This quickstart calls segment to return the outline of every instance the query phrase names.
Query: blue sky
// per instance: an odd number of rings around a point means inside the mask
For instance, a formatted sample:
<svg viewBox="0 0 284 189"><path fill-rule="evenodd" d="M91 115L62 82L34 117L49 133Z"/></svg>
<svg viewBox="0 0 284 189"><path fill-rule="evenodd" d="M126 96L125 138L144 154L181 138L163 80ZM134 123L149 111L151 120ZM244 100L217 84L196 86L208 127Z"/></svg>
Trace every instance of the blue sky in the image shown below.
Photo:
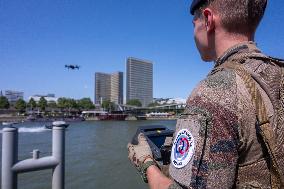
<svg viewBox="0 0 284 189"><path fill-rule="evenodd" d="M77 0L0 0L0 90L16 90L23 91L26 99L29 95L53 93L58 97L63 96L73 98L94 97L94 72L108 72L125 71L125 59L129 56L154 61L154 97L179 97L186 98L197 83L205 77L214 64L202 62L194 44L193 35L192 17L187 9L192 1L186 0ZM284 0L270 0L263 20L256 34L256 42L264 52L273 56L284 58L283 50L284 44L283 26ZM77 64L81 66L80 70L71 71L64 68L64 64Z"/></svg>

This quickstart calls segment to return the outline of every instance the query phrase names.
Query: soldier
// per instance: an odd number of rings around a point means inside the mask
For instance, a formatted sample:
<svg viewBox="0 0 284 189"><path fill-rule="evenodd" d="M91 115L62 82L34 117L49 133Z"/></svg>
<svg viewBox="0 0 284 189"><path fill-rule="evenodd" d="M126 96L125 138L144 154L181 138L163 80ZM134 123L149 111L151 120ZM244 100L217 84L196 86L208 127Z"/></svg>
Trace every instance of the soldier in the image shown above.
<svg viewBox="0 0 284 189"><path fill-rule="evenodd" d="M279 102L279 94L281 90L281 69L274 63L279 61L262 54L253 41L256 30L264 14L267 2L263 0L193 0L190 11L193 16L194 34L195 42L203 61L215 61L215 66L207 78L199 83L187 100L187 106L183 115L178 119L173 141L169 171L170 177L166 177L160 170L155 161L144 135L140 134L138 138L138 145L128 144L129 158L152 189L168 188L172 189L177 188L280 188L283 174L276 169L278 165L283 166L283 158L278 162L279 152L276 156L276 161L269 155L271 151L266 146L271 143L261 133L265 129L261 126L265 126L268 132L272 132L271 128ZM283 136L282 127L273 129L279 133L275 136ZM255 76L253 81L251 75Z"/></svg>

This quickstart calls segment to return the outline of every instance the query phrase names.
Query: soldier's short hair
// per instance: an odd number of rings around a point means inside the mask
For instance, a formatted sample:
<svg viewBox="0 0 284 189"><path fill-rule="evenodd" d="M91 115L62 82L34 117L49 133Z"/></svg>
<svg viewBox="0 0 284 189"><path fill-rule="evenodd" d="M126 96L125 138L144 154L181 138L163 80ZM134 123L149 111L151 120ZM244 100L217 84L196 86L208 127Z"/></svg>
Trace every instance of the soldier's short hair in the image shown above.
<svg viewBox="0 0 284 189"><path fill-rule="evenodd" d="M196 9L195 14L194 12L195 17L200 17L202 12L206 7L210 7L220 15L221 19L221 23L225 29L229 32L238 33L250 33L255 31L261 20L264 14L266 8L267 0L205 0L200 7Z"/></svg>

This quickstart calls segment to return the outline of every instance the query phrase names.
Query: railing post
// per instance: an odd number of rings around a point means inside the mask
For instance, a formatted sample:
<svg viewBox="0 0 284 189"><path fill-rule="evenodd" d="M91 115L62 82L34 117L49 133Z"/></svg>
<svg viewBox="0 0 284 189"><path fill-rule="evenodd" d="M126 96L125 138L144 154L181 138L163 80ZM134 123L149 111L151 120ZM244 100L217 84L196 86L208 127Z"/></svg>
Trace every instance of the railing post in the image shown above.
<svg viewBox="0 0 284 189"><path fill-rule="evenodd" d="M54 126L52 130L52 156L59 162L57 166L53 169L52 182L52 189L64 189L65 175L64 170L65 170L64 166L65 162L65 127L63 126Z"/></svg>
<svg viewBox="0 0 284 189"><path fill-rule="evenodd" d="M13 165L17 162L18 152L18 135L17 128L9 127L11 128L4 128L2 131L2 184L1 188L4 189L17 189L17 174L12 171L12 169Z"/></svg>
<svg viewBox="0 0 284 189"><path fill-rule="evenodd" d="M40 170L53 168L52 181L52 189L64 189L65 185L65 165L65 124L60 123L52 127L52 156L44 157L39 159L39 150L33 150L33 158L24 160L18 162L18 129L13 127L5 128L2 131L2 179L1 189L17 189L17 174L25 172L35 171Z"/></svg>

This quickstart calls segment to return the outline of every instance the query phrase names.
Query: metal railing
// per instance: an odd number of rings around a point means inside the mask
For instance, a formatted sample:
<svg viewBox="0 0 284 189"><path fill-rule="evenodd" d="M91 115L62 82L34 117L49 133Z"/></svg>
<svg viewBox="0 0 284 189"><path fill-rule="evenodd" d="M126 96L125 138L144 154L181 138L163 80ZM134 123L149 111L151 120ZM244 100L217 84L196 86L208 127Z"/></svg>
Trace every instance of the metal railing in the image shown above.
<svg viewBox="0 0 284 189"><path fill-rule="evenodd" d="M33 157L29 159L18 161L18 129L13 127L5 128L2 131L2 189L17 189L17 175L20 173L28 172L47 169L53 169L52 176L52 189L64 189L65 171L65 127L59 125L53 127L52 132L52 155L50 156L39 158L39 150L33 150Z"/></svg>

